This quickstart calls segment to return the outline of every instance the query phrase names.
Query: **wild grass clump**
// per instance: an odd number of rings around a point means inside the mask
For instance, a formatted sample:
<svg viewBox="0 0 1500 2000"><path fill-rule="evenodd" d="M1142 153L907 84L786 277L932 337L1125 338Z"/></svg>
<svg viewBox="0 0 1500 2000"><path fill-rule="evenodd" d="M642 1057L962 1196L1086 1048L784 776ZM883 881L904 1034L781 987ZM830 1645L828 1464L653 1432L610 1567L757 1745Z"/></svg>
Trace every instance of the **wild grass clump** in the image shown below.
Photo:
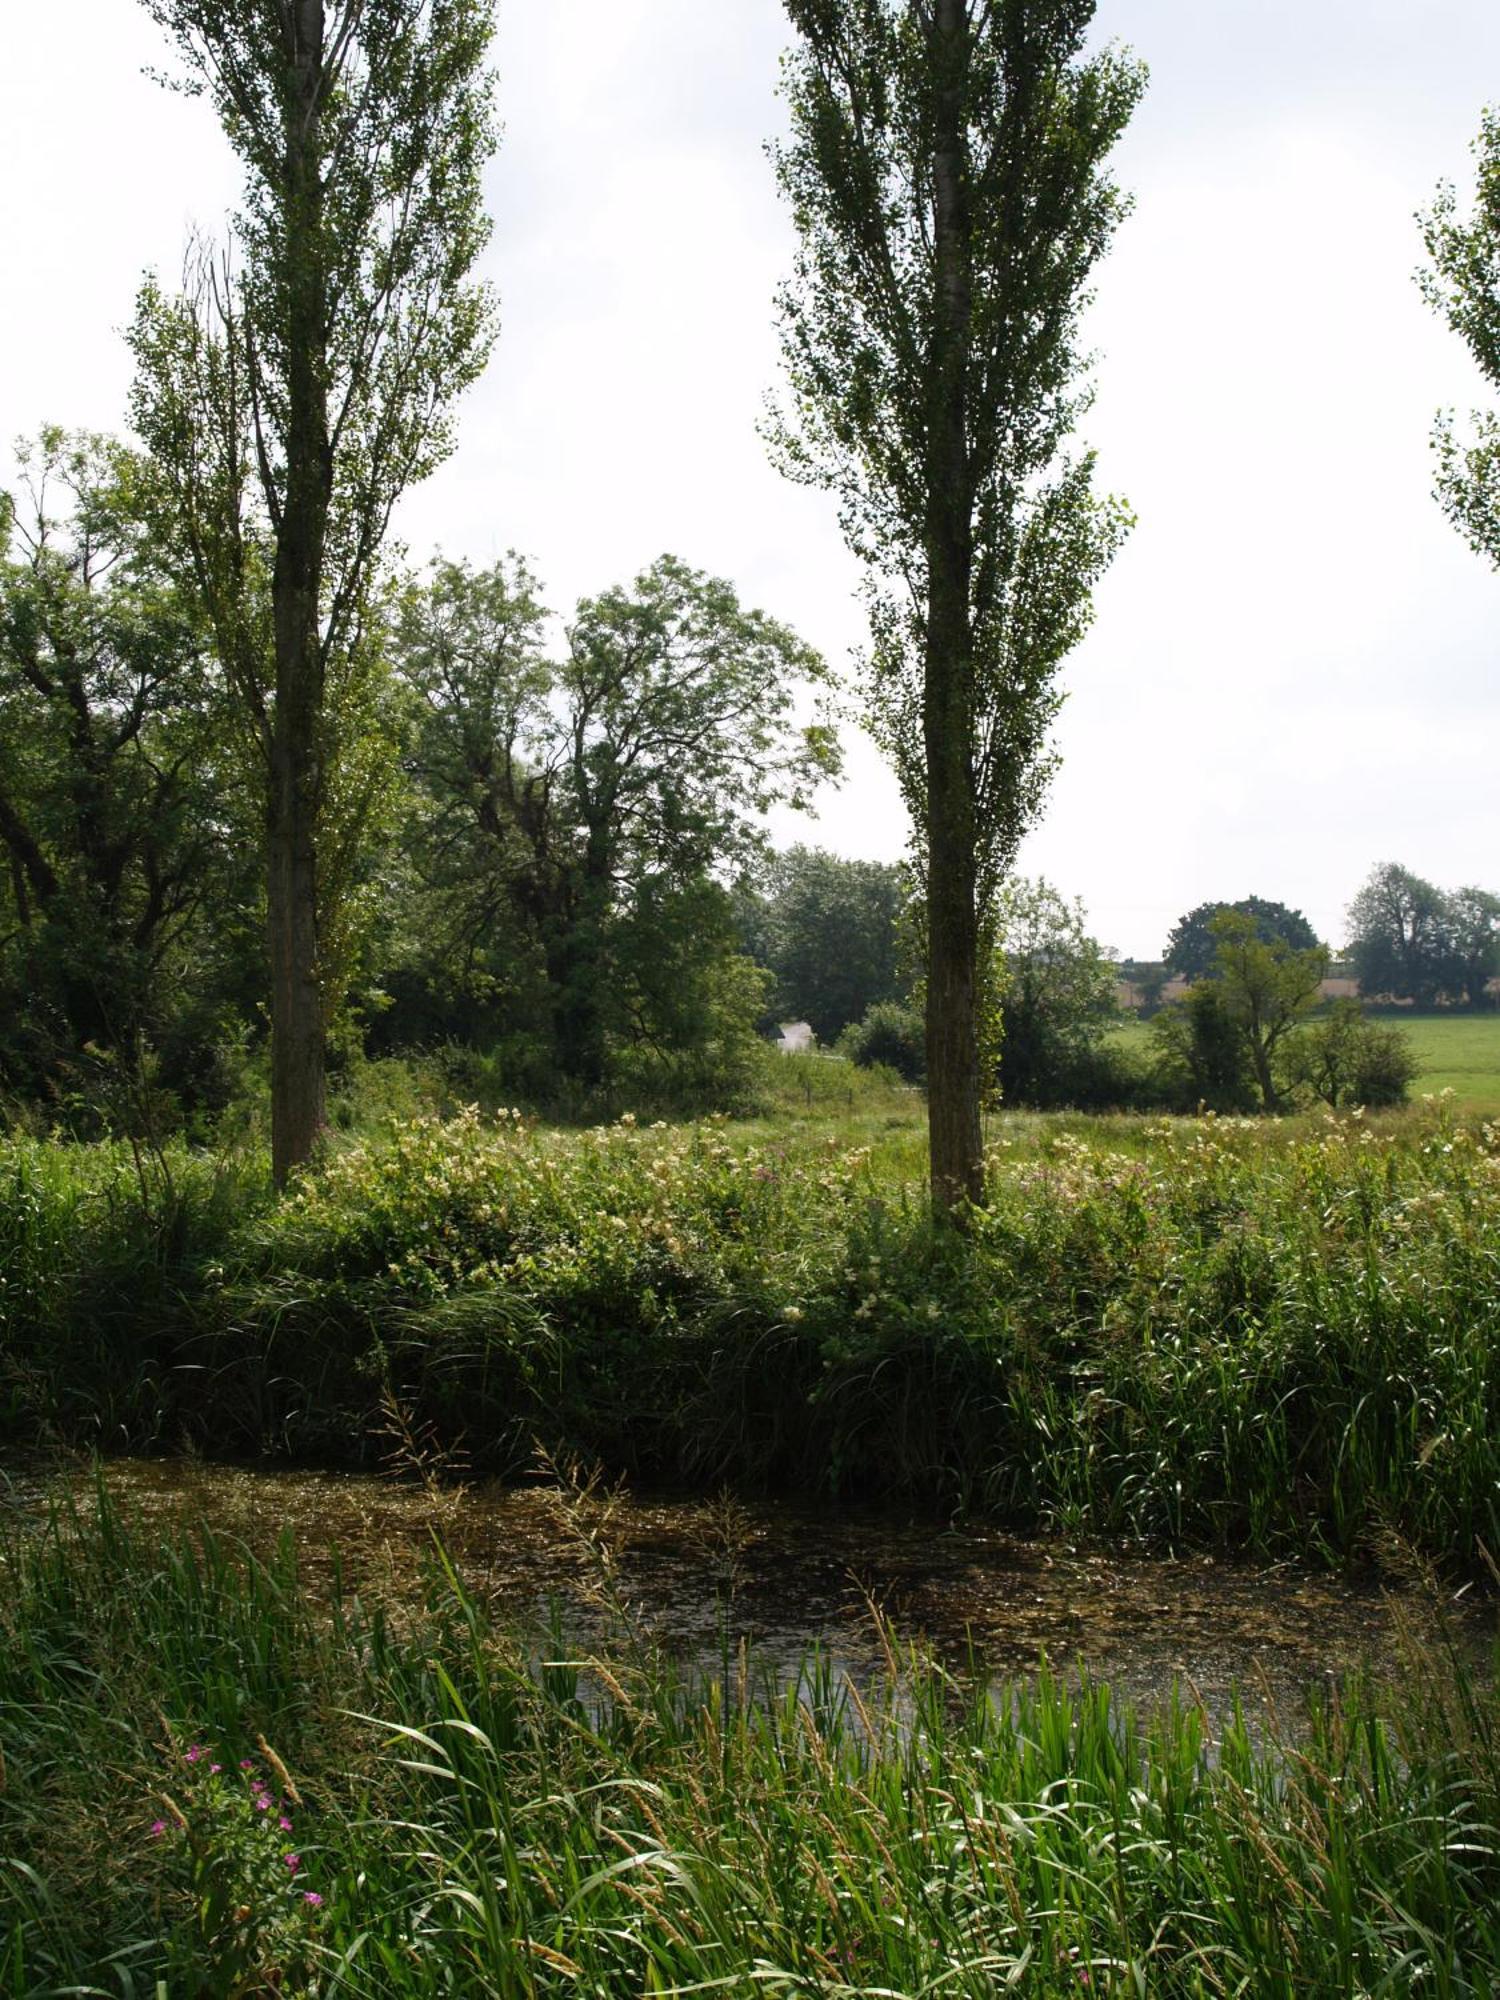
<svg viewBox="0 0 1500 2000"><path fill-rule="evenodd" d="M145 1221L124 1160L101 1149L11 1154L7 1227L22 1245L6 1363L12 1401L67 1435L137 1442L188 1437L215 1451L372 1462L394 1405L441 1445L462 1445L476 1470L515 1471L543 1446L649 1479L900 1500L1075 1531L1343 1558L1400 1536L1424 1554L1474 1569L1500 1545L1500 1131L1456 1122L1441 1106L1396 1121L1005 1120L989 1154L989 1203L965 1235L930 1224L905 1120L856 1144L816 1126L637 1125L561 1133L511 1115L409 1120L334 1154L283 1203L234 1202L208 1162L183 1163L171 1236Z"/></svg>
<svg viewBox="0 0 1500 2000"><path fill-rule="evenodd" d="M732 1652L717 1672L675 1669L627 1630L604 1656L578 1662L496 1627L439 1550L424 1607L393 1620L340 1586L309 1592L289 1542L267 1564L210 1537L160 1544L124 1526L105 1499L94 1519L59 1519L7 1546L0 1606L0 1986L17 2000L67 1992L228 1995L613 1995L708 1991L742 1995L1119 1995L1490 1994L1500 1978L1500 1716L1493 1688L1445 1661L1417 1660L1387 1703L1358 1688L1256 1738L1236 1716L1211 1746L1201 1711L1181 1700L1143 1721L1118 1710L1105 1687L1050 1678L1006 1692L957 1682L891 1644L889 1675L859 1692L814 1659L778 1689Z"/></svg>
<svg viewBox="0 0 1500 2000"><path fill-rule="evenodd" d="M14 1136L0 1141L0 1442L83 1441L111 1449L153 1444L171 1433L182 1338L197 1304L216 1280L238 1231L267 1203L266 1177L258 1159L233 1152L211 1155L175 1142L152 1152L124 1139L79 1145Z"/></svg>

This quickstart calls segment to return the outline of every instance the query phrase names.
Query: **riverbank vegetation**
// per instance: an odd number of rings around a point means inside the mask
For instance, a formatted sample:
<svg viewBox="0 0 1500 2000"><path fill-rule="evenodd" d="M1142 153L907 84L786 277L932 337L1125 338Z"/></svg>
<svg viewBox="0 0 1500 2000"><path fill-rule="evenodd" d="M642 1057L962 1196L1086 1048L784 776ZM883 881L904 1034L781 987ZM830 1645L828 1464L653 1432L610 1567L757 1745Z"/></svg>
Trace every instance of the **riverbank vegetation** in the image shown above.
<svg viewBox="0 0 1500 2000"><path fill-rule="evenodd" d="M1150 1720L1119 1713L1104 1688L1049 1678L1014 1693L944 1675L888 1638L889 1673L858 1692L816 1659L778 1689L727 1644L717 1670L676 1667L617 1614L607 1652L589 1661L497 1627L436 1546L424 1600L397 1615L341 1582L310 1588L289 1540L265 1563L206 1534L163 1542L132 1527L104 1497L98 1507L9 1531L0 1596L0 1985L18 2000L66 1992L533 1996L713 1991L736 1995L1131 1994L1489 1993L1500 1974L1500 1716L1494 1692L1455 1661L1423 1657L1392 1692L1353 1686L1296 1717L1226 1724L1211 1751L1204 1716L1186 1696Z"/></svg>
<svg viewBox="0 0 1500 2000"><path fill-rule="evenodd" d="M781 1088L808 1091L800 1119L546 1129L514 1114L404 1117L341 1148L273 1205L260 1156L8 1141L0 1155L2 1421L10 1439L373 1464L397 1409L405 1423L482 1471L518 1472L538 1446L647 1480L901 1500L1034 1526L1345 1559L1395 1538L1469 1571L1500 1544L1500 1131L1433 1106L1383 1120L1353 1115L1287 1121L998 1118L986 1158L988 1204L965 1235L933 1224L921 1196L922 1147L911 1096L879 1082L861 1102L846 1066L787 1058Z"/></svg>

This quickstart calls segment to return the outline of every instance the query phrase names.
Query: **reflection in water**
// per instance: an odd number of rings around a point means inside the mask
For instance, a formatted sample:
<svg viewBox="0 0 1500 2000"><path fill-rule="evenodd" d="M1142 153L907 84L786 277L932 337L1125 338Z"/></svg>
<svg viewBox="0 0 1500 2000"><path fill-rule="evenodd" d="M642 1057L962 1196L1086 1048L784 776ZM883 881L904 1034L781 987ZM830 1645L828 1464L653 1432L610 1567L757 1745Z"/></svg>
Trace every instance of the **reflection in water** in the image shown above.
<svg viewBox="0 0 1500 2000"><path fill-rule="evenodd" d="M712 1661L744 1638L765 1670L784 1674L813 1645L856 1678L877 1672L884 1653L870 1608L877 1605L904 1635L923 1636L946 1663L1003 1678L1033 1670L1044 1654L1056 1665L1083 1664L1125 1701L1149 1709L1185 1680L1212 1713L1223 1713L1237 1687L1253 1707L1267 1700L1294 1714L1309 1687L1367 1664L1377 1673L1394 1658L1398 1630L1435 1644L1440 1610L1431 1597L1300 1569L1115 1552L1019 1538L981 1525L948 1529L879 1514L724 1500L711 1502L489 1485L432 1492L367 1476L136 1459L109 1462L107 1484L130 1516L168 1528L205 1526L264 1550L290 1530L310 1578L327 1571L336 1549L349 1585L399 1601L417 1592L437 1529L470 1588L504 1614L530 1619L561 1598L569 1631L585 1646L602 1629L604 1597L625 1605L647 1633L684 1655ZM1464 1603L1443 1607L1465 1647L1481 1645L1493 1617ZM13 1489L30 1504L41 1498L46 1482L28 1481ZM68 1483L87 1496L93 1475L75 1472Z"/></svg>

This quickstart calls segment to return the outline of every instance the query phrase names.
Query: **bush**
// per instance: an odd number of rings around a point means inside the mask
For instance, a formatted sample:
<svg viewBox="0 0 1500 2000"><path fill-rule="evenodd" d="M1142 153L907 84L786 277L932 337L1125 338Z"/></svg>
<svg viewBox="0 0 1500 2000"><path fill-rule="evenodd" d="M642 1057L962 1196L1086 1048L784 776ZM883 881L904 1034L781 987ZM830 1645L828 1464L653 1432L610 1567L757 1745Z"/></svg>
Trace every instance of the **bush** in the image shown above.
<svg viewBox="0 0 1500 2000"><path fill-rule="evenodd" d="M1153 1068L1132 1049L1119 1041L1100 1041L1070 1051L1047 1080L1044 1092L1034 1102L1037 1108L1093 1112L1134 1111L1161 1108L1162 1094Z"/></svg>
<svg viewBox="0 0 1500 2000"><path fill-rule="evenodd" d="M1044 880L1016 879L1007 885L998 905L999 943L993 970L1000 1017L997 1080L1001 1102L1033 1108L1115 1108L1134 1096L1120 1061L1105 1049L1109 1030L1118 1018L1116 971L1087 932L1081 902L1069 903Z"/></svg>
<svg viewBox="0 0 1500 2000"><path fill-rule="evenodd" d="M1408 1036L1398 1028L1366 1019L1357 1000L1336 1001L1326 1015L1303 1028L1288 1046L1284 1068L1289 1083L1336 1109L1355 1105L1382 1109L1404 1103L1420 1066Z"/></svg>
<svg viewBox="0 0 1500 2000"><path fill-rule="evenodd" d="M122 1446L185 1441L217 1451L374 1463L383 1453L390 1396L483 1471L518 1471L535 1445L653 1479L861 1496L973 1509L1015 1525L1345 1555L1395 1531L1425 1553L1471 1567L1500 1543L1500 1309L1493 1276L1500 1233L1500 1128L1455 1126L1441 1108L1396 1128L1368 1122L1115 1121L1091 1142L1060 1121L1001 1119L988 1163L988 1203L966 1236L932 1225L914 1155L901 1173L823 1127L746 1136L719 1119L692 1127L546 1132L521 1119L418 1121L332 1156L274 1208L205 1162L171 1154L172 1189L148 1202L128 1148L0 1147L0 1427ZM809 1074L870 1078L840 1062L808 1059Z"/></svg>
<svg viewBox="0 0 1500 2000"><path fill-rule="evenodd" d="M1165 1107L1186 1112L1206 1109L1221 1113L1249 1111L1257 1102L1246 1042L1233 1016L1224 988L1218 981L1202 980L1191 987L1182 1001L1164 1009L1151 1023L1154 1080Z"/></svg>
<svg viewBox="0 0 1500 2000"><path fill-rule="evenodd" d="M839 1052L861 1067L885 1066L911 1084L925 1081L925 1031L923 1021L913 1008L898 1002L883 1002L871 1007L860 1021L848 1027L838 1041Z"/></svg>

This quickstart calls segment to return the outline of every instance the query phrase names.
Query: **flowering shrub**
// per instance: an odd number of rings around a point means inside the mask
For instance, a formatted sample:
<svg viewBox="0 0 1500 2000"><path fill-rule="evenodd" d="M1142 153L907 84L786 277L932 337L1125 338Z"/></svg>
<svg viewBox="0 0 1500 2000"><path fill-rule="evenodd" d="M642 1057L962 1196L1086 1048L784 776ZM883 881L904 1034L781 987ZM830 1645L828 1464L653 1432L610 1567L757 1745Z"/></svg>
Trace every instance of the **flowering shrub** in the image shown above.
<svg viewBox="0 0 1500 2000"><path fill-rule="evenodd" d="M161 1800L166 1815L155 1818L149 1833L167 1849L170 1873L191 1898L191 1914L172 1937L170 1961L173 1971L197 1981L193 1991L224 1996L281 1989L306 1969L308 1946L325 1898L308 1880L292 1814L301 1801L281 1761L264 1745L266 1771L250 1757L228 1762L195 1741L182 1754Z"/></svg>
<svg viewBox="0 0 1500 2000"><path fill-rule="evenodd" d="M609 1308L623 1297L635 1304L644 1288L674 1296L724 1286L765 1270L767 1260L794 1260L840 1219L860 1185L869 1149L830 1146L809 1158L735 1138L718 1118L690 1127L638 1127L633 1117L580 1134L541 1131L510 1112L491 1124L472 1108L456 1120L419 1119L396 1127L388 1138L348 1148L304 1184L275 1221L272 1241L280 1259L318 1275L383 1278L415 1303L495 1280L555 1299Z"/></svg>

